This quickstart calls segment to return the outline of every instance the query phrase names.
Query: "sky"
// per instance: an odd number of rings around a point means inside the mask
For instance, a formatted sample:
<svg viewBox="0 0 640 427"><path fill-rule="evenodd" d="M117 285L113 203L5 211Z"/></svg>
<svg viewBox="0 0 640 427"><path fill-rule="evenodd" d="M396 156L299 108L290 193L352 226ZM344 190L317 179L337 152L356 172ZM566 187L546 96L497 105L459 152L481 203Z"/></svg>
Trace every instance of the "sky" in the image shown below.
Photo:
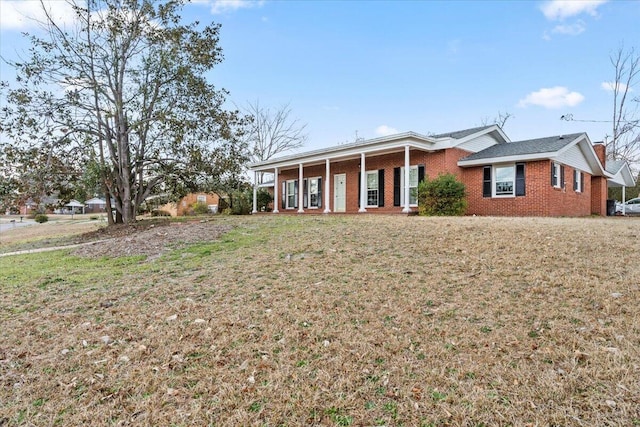
<svg viewBox="0 0 640 427"><path fill-rule="evenodd" d="M328 147L362 138L370 138L408 131L429 135L490 124L501 113L511 115L503 129L512 141L586 131L594 143L611 134L613 102L611 84L615 72L609 58L621 47L640 49L640 1L621 0L559 1L295 1L197 0L183 9L183 20L221 23L220 41L225 60L206 76L217 86L230 91L228 107L259 101L262 106L276 108L289 103L293 117L307 124L308 141L301 151ZM13 58L28 47L21 33L36 30L28 17L37 15L37 1L0 1L0 51L4 58ZM69 19L63 1L48 1L61 19ZM0 79L11 80L13 71L2 65ZM573 121L560 119L569 114Z"/></svg>

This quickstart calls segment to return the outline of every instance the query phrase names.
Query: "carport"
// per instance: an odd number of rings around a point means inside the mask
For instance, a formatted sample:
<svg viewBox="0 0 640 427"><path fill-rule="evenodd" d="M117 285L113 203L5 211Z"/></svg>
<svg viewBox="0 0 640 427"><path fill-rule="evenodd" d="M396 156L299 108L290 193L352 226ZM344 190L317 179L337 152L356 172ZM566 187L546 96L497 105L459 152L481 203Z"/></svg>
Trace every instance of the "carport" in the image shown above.
<svg viewBox="0 0 640 427"><path fill-rule="evenodd" d="M627 162L623 160L609 160L606 165L606 169L613 177L608 179L608 188L615 188L622 187L622 215L626 214L625 210L626 194L626 187L635 187L636 181L630 168Z"/></svg>

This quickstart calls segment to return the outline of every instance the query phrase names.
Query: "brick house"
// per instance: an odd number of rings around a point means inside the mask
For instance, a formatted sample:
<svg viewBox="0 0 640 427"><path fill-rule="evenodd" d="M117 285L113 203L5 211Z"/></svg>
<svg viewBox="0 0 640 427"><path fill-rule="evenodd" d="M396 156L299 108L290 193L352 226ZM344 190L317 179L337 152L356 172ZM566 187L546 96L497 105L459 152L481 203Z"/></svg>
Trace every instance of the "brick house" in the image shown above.
<svg viewBox="0 0 640 427"><path fill-rule="evenodd" d="M274 212L321 213L410 213L417 210L417 185L425 177L433 178L443 173L452 173L466 185L468 204L467 214L523 216L581 216L606 214L607 181L615 177L605 169L605 149L603 144L593 144L585 133L511 142L499 126L492 125L443 134L427 136L409 132L311 151L252 164L250 168L256 175L261 172L273 173Z"/></svg>
<svg viewBox="0 0 640 427"><path fill-rule="evenodd" d="M170 202L158 208L159 210L167 212L172 216L184 216L189 214L193 210L193 206L197 203L202 203L208 206L211 213L217 213L220 201L219 195L215 193L190 193L177 202Z"/></svg>

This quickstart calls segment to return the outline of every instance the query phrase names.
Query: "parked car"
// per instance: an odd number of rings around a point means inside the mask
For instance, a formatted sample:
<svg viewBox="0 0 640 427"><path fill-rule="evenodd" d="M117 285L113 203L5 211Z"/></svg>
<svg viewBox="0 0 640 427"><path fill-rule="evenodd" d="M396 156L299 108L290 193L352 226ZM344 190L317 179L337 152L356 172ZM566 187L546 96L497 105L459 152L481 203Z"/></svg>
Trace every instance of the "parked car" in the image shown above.
<svg viewBox="0 0 640 427"><path fill-rule="evenodd" d="M629 200L624 203L625 209L625 214L640 214L640 196ZM616 202L616 213L623 213L623 203L619 202Z"/></svg>

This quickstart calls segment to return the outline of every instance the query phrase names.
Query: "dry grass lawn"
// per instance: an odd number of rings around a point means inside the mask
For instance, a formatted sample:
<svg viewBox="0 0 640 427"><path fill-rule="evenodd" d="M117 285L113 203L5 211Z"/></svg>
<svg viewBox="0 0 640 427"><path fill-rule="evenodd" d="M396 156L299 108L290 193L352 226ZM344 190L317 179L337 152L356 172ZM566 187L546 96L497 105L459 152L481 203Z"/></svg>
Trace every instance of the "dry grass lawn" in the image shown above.
<svg viewBox="0 0 640 427"><path fill-rule="evenodd" d="M150 260L140 257L86 259L63 251L0 258L0 425L73 426L80 425L267 426L290 425L484 426L503 425L625 426L640 425L640 219L602 218L570 219L522 218L368 216L267 216L215 219L210 226L228 225L234 228L214 242L197 243Z"/></svg>

